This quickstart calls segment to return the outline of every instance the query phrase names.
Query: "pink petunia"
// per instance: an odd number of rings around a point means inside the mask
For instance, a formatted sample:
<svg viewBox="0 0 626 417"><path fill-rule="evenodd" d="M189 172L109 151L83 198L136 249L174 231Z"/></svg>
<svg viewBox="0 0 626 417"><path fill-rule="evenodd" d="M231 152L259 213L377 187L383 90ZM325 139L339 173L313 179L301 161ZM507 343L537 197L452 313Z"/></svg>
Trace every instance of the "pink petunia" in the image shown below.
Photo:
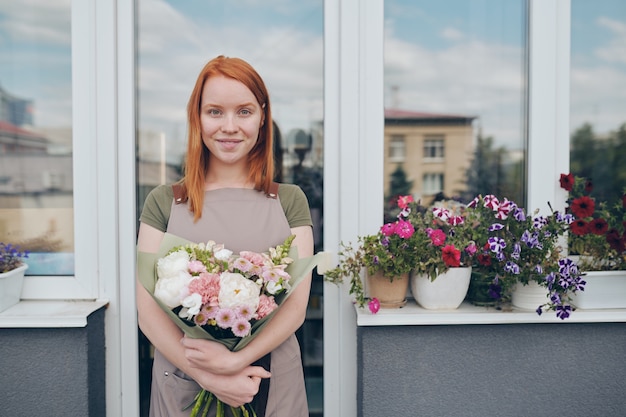
<svg viewBox="0 0 626 417"><path fill-rule="evenodd" d="M378 299L376 298L372 298L368 303L368 307L370 311L372 314L376 314L379 311L380 307L380 303Z"/></svg>
<svg viewBox="0 0 626 417"><path fill-rule="evenodd" d="M439 229L435 229L429 234L432 244L435 246L439 246L443 245L446 239L446 235L443 231Z"/></svg>
<svg viewBox="0 0 626 417"><path fill-rule="evenodd" d="M398 199L397 203L399 208L402 209L403 209L407 208L408 204L414 201L412 195L406 195L404 196L399 196Z"/></svg>
<svg viewBox="0 0 626 417"><path fill-rule="evenodd" d="M389 237L390 236L394 234L396 229L396 223L387 223L383 225L380 230L382 234Z"/></svg>
<svg viewBox="0 0 626 417"><path fill-rule="evenodd" d="M399 220L396 225L395 232L398 236L404 239L408 239L409 238L413 235L415 231L414 227L410 222L403 220Z"/></svg>

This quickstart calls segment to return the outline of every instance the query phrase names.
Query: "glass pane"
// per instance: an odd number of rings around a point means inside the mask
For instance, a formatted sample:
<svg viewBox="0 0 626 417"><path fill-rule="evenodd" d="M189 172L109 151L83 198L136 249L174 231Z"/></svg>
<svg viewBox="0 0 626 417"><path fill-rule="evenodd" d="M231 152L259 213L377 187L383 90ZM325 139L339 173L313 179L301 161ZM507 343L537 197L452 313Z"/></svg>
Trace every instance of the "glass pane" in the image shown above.
<svg viewBox="0 0 626 417"><path fill-rule="evenodd" d="M72 115L71 64L71 0L51 2L41 2L35 7L29 7L19 2L4 1L0 3L0 241L13 243L30 252L27 275L72 275L74 270L73 182L72 177Z"/></svg>
<svg viewBox="0 0 626 417"><path fill-rule="evenodd" d="M387 218L394 217L390 207L395 206L395 195L409 193L426 205L440 198L453 198L466 201L478 194L495 194L525 204L525 150L524 110L526 0L450 0L443 2L423 0L385 0L384 78L385 98L385 153L384 174ZM390 157L392 150L391 137L405 136L406 158L402 163Z"/></svg>
<svg viewBox="0 0 626 417"><path fill-rule="evenodd" d="M589 178L594 182L592 196L598 201L605 201L612 205L618 201L626 184L626 51L625 47L626 31L626 3L619 0L599 0L591 2L582 0L572 0L571 46L571 105L570 116L571 138L570 159L571 173L577 176Z"/></svg>
<svg viewBox="0 0 626 417"><path fill-rule="evenodd" d="M207 61L218 55L244 58L262 75L269 91L279 146L276 153L278 174L276 181L299 184L307 195L313 216L316 250L321 250L322 237L323 77L323 0L272 0L260 2L187 1L139 0L138 5L138 161L137 195L138 217L147 193L157 185L173 182L180 178L186 145L186 105L198 74ZM322 394L323 320L321 314L323 304L322 279L316 276L311 292L311 313L298 335L301 344L311 415L321 415L323 400ZM146 340L141 339L141 369L142 415L147 411L146 401L149 390L150 352Z"/></svg>

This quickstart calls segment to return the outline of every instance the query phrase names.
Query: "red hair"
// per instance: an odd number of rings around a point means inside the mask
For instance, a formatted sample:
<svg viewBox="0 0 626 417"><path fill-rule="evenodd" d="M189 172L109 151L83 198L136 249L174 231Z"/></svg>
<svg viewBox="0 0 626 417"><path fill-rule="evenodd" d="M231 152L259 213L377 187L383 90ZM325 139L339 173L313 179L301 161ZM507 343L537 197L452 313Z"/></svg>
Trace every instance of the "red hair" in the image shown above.
<svg viewBox="0 0 626 417"><path fill-rule="evenodd" d="M183 186L183 196L188 199L190 209L194 214L195 222L201 217L205 188L205 179L209 164L210 152L204 144L201 134L200 112L202 93L205 82L211 77L218 76L224 76L241 82L251 91L262 108L264 116L258 139L255 145L248 155L249 170L248 179L253 184L255 189L268 193L274 174L273 139L271 109L268 91L261 77L252 66L242 59L218 56L207 63L201 71L193 89L187 106L188 122L188 142L184 176L181 182Z"/></svg>

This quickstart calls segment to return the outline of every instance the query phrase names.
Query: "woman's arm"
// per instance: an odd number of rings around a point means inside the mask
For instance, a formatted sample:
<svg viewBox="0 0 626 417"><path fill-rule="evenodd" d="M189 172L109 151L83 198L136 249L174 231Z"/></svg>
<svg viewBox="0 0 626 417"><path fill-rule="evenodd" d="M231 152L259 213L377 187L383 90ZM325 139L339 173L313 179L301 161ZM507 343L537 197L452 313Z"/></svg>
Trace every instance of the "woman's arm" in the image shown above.
<svg viewBox="0 0 626 417"><path fill-rule="evenodd" d="M141 283L137 279L136 294L139 327L154 346L174 365L190 376L204 388L218 396L223 401L235 407L251 401L253 396L257 393L261 378L267 378L271 375L261 367L246 367L242 368L231 376L221 376L215 375L208 371L191 365L185 356L185 348L180 342L184 334L159 306ZM137 247L139 251L152 253L157 252L165 233L141 222L140 226Z"/></svg>
<svg viewBox="0 0 626 417"><path fill-rule="evenodd" d="M291 295L282 303L279 309L260 333L244 348L237 352L231 352L221 344L185 337L182 342L186 349L185 355L191 366L220 374L230 374L238 372L242 369L273 350L281 344L304 323L311 285L311 274L307 275L293 291ZM304 258L313 256L313 235L311 226L303 226L291 229L296 236L292 244L297 247L299 257Z"/></svg>

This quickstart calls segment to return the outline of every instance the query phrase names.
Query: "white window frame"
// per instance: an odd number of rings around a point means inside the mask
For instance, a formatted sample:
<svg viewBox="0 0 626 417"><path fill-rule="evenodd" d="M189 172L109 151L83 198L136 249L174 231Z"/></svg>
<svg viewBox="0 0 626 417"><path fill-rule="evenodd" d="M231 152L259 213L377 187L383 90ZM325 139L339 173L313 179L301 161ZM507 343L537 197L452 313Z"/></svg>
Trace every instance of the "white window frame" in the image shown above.
<svg viewBox="0 0 626 417"><path fill-rule="evenodd" d="M391 135L389 142L389 162L404 162L406 158L406 135Z"/></svg>
<svg viewBox="0 0 626 417"><path fill-rule="evenodd" d="M325 226L324 247L330 251L338 246L340 241L354 241L357 235L376 232L382 218L383 184L382 171L384 119L383 107L383 73L384 0L361 2L357 0L325 0L325 75L325 142L324 153L325 187ZM557 185L558 174L569 170L569 150L570 0L528 0L529 25L528 72L528 207L546 208L549 201L558 209L558 202L566 200ZM324 333L324 416L329 417L349 417L357 415L356 371L356 316L347 288L338 289L332 284L325 284L324 316L333 320L325 320Z"/></svg>
<svg viewBox="0 0 626 417"><path fill-rule="evenodd" d="M444 187L444 173L424 173L422 183L422 194L427 196L436 194L443 191Z"/></svg>
<svg viewBox="0 0 626 417"><path fill-rule="evenodd" d="M445 157L445 135L424 135L423 158L424 162L440 162L444 161ZM435 156L431 156L427 150L428 149L435 149ZM437 155L437 151L440 151L441 155Z"/></svg>

